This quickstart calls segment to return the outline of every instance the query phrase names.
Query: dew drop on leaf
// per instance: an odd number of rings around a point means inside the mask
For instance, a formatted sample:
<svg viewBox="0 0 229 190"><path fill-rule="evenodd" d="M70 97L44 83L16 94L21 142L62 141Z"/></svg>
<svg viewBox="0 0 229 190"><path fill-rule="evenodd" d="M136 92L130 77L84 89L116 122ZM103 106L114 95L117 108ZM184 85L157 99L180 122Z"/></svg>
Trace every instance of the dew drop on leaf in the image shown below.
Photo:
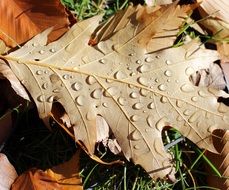
<svg viewBox="0 0 229 190"><path fill-rule="evenodd" d="M146 72L150 70L150 66L145 64L140 66L139 65L138 70L141 74L142 73Z"/></svg>
<svg viewBox="0 0 229 190"><path fill-rule="evenodd" d="M149 127L154 127L154 119L153 115L149 115L146 119L147 123Z"/></svg>
<svg viewBox="0 0 229 190"><path fill-rule="evenodd" d="M123 106L127 104L127 100L123 97L119 97L117 100L120 105Z"/></svg>
<svg viewBox="0 0 229 190"><path fill-rule="evenodd" d="M54 96L50 96L47 100L47 102L52 103L54 100Z"/></svg>
<svg viewBox="0 0 229 190"><path fill-rule="evenodd" d="M132 115L130 118L131 121L136 122L139 118L139 116L137 115Z"/></svg>
<svg viewBox="0 0 229 190"><path fill-rule="evenodd" d="M164 72L165 76L170 77L172 76L172 71L171 70L167 70Z"/></svg>
<svg viewBox="0 0 229 190"><path fill-rule="evenodd" d="M138 93L136 92L131 92L129 96L131 96L129 97L134 99L138 98Z"/></svg>
<svg viewBox="0 0 229 190"><path fill-rule="evenodd" d="M132 107L134 108L132 109L139 110L144 107L143 106L142 104L138 102L139 103L135 103Z"/></svg>
<svg viewBox="0 0 229 190"><path fill-rule="evenodd" d="M42 84L42 88L45 89L49 88L48 87L48 83L46 82Z"/></svg>
<svg viewBox="0 0 229 190"><path fill-rule="evenodd" d="M192 74L196 71L191 67L187 67L189 68L186 68L185 72L187 76L193 75Z"/></svg>
<svg viewBox="0 0 229 190"><path fill-rule="evenodd" d="M77 82L76 82L72 84L72 89L76 91L77 91L81 90L83 85L81 84L83 83Z"/></svg>
<svg viewBox="0 0 229 190"><path fill-rule="evenodd" d="M44 102L45 100L45 95L41 95L39 96L38 96L37 100L40 102Z"/></svg>
<svg viewBox="0 0 229 190"><path fill-rule="evenodd" d="M120 71L118 71L114 74L114 78L117 79L123 79L127 77L127 76L124 72Z"/></svg>
<svg viewBox="0 0 229 190"><path fill-rule="evenodd" d="M142 137L139 131L138 130L134 130L130 135L131 140L132 140L136 141L141 139Z"/></svg>
<svg viewBox="0 0 229 190"><path fill-rule="evenodd" d="M161 91L165 91L167 88L168 87L164 84L162 84L158 86L158 89Z"/></svg>
<svg viewBox="0 0 229 190"><path fill-rule="evenodd" d="M147 107L150 109L154 109L155 108L155 104L156 103L153 102L149 103Z"/></svg>
<svg viewBox="0 0 229 190"><path fill-rule="evenodd" d="M83 95L79 95L81 96L76 97L75 102L76 100L77 105L82 106L84 105L84 101L85 97Z"/></svg>
<svg viewBox="0 0 229 190"><path fill-rule="evenodd" d="M95 83L96 83L96 79L92 76L88 76L86 79L87 84L91 85Z"/></svg>
<svg viewBox="0 0 229 190"><path fill-rule="evenodd" d="M43 71L41 70L39 70L37 71L36 72L37 75L42 75L43 73Z"/></svg>
<svg viewBox="0 0 229 190"><path fill-rule="evenodd" d="M100 99L102 95L102 89L101 88L97 88L99 89L95 89L91 94L91 97L95 99Z"/></svg>
<svg viewBox="0 0 229 190"><path fill-rule="evenodd" d="M191 92L195 90L193 86L189 84L185 84L180 87L181 91L189 93L187 92Z"/></svg>
<svg viewBox="0 0 229 190"><path fill-rule="evenodd" d="M148 86L148 79L144 77L139 77L137 80L139 84L146 86Z"/></svg>
<svg viewBox="0 0 229 190"><path fill-rule="evenodd" d="M40 50L39 52L40 54L44 54L46 52L44 50Z"/></svg>

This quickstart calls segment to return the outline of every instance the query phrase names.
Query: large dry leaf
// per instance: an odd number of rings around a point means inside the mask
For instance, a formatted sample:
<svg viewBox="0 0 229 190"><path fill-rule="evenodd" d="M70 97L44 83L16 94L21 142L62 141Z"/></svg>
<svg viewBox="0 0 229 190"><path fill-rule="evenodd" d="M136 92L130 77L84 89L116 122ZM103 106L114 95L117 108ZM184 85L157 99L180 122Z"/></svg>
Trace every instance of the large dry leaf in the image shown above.
<svg viewBox="0 0 229 190"><path fill-rule="evenodd" d="M222 63L223 62L229 62L229 41L228 43L229 37L229 14L227 10L229 9L229 1L225 0L217 1L219 0L204 0L201 5L202 9L200 9L201 14L204 19L200 22L203 26L213 33L214 37L216 41L218 50L221 56ZM206 20L205 16L206 17L208 18Z"/></svg>
<svg viewBox="0 0 229 190"><path fill-rule="evenodd" d="M171 155L164 150L161 134L164 126L172 126L199 146L213 152L217 152L212 144L211 132L218 128L224 129L228 128L229 114L229 108L222 103L217 102L218 96L229 97L225 92L208 87L197 87L193 85L189 78L194 73L202 69L208 69L213 62L219 58L216 51L203 49L198 42L194 41L177 48L164 48L164 50L153 52L147 51L153 47L153 38L169 30L177 29L182 22L187 7L182 7L172 4L150 14L146 14L146 18L138 19L133 16L126 26L112 34L109 39L100 42L94 47L88 46L88 40L98 24L100 17L94 17L77 24L59 40L48 45L44 46L47 31L35 37L20 49L4 57L17 77L30 93L36 104L41 118L48 120L54 102L58 101L62 105L69 117L75 133L76 140L84 143L89 153L93 154L96 137L96 118L98 114L105 119L111 128L126 158L142 166L154 178L163 177L172 172ZM136 9L135 16L145 11L144 7ZM164 40L166 36L160 39Z"/></svg>
<svg viewBox="0 0 229 190"><path fill-rule="evenodd" d="M214 145L217 149L220 154L216 154L208 152L207 153L208 158L209 158L216 168L218 168L219 171L222 176L222 178L219 177L214 175L215 174L211 171L208 171L211 175L207 177L208 181L208 185L212 187L218 188L224 190L228 190L229 188L229 165L228 167L229 159L229 132L227 129L226 131L222 130L217 130L214 132L215 138L214 136L213 143ZM207 168L208 170L210 169L208 168Z"/></svg>
<svg viewBox="0 0 229 190"><path fill-rule="evenodd" d="M67 14L66 14L64 6L61 4L59 0L0 0L0 38L3 39L8 46L14 47L18 44L23 43L42 31L50 27L54 27L54 30L50 36L50 40L55 40L68 30L69 22Z"/></svg>
<svg viewBox="0 0 229 190"><path fill-rule="evenodd" d="M64 163L54 167L45 171L44 171L37 169L32 169L20 175L12 185L12 190L45 190L54 190L52 189L61 190L83 190L82 181L80 177L79 176L79 150L70 160Z"/></svg>
<svg viewBox="0 0 229 190"><path fill-rule="evenodd" d="M0 153L0 180L1 178L0 183L0 189L3 190L9 190L12 184L17 177L17 173L15 169L11 164L8 159L5 154Z"/></svg>

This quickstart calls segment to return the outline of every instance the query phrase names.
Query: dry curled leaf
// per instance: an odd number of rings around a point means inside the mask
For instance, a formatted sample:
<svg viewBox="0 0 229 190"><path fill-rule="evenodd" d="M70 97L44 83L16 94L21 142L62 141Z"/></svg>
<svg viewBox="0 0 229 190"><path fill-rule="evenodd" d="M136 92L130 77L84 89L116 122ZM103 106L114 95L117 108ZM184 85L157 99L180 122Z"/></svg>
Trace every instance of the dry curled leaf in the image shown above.
<svg viewBox="0 0 229 190"><path fill-rule="evenodd" d="M168 31L177 30L185 19L186 13L191 7L172 4L147 14L142 14L148 11L146 7L139 7L129 16L130 20L125 26L114 32L108 32L110 36L107 40L106 36L94 46L89 46L88 41L98 25L101 15L76 24L59 41L44 45L48 32L41 33L28 42L20 49L2 57L7 60L12 70L30 93L36 105L41 118L47 121L55 101L62 105L70 120L75 133L76 141L84 143L89 153L93 154L96 141L96 118L98 114L106 120L127 159L139 164L154 178L162 178L169 174L173 179L172 159L171 155L165 151L161 136L161 132L165 126L172 126L199 146L214 152L218 152L212 144L212 131L218 128L223 129L228 129L229 115L229 107L217 101L218 97L229 97L229 95L223 91L208 87L197 87L189 80L192 74L202 69L209 69L211 64L220 58L215 50L207 50L196 40L176 48L169 48L168 43L155 51L148 51L154 49L154 42L157 46L158 39L164 40ZM36 47L32 44L36 43Z"/></svg>
<svg viewBox="0 0 229 190"><path fill-rule="evenodd" d="M0 180L1 178L0 183L0 189L3 190L9 190L11 186L11 185L17 177L17 173L15 169L11 164L7 158L5 154L0 153Z"/></svg>
<svg viewBox="0 0 229 190"><path fill-rule="evenodd" d="M53 41L60 37L64 33L68 30L70 23L68 19L68 16L63 5L61 4L59 0L38 0L40 1L34 0L0 0L0 38L5 42L7 46L15 47L19 44L23 43L42 31L50 27L55 27L49 38L52 42Z"/></svg>
<svg viewBox="0 0 229 190"><path fill-rule="evenodd" d="M229 37L229 14L227 10L229 9L229 1L227 0L220 0L222 1L214 0L205 0L201 3L201 7L200 11L203 18L201 22L200 22L205 28L212 32L216 43L217 44L217 48L221 56L221 61L224 62L229 62L229 41L228 43Z"/></svg>
<svg viewBox="0 0 229 190"><path fill-rule="evenodd" d="M214 135L213 142L214 145L217 149L220 154L216 154L208 152L207 151L207 156L211 161L214 165L219 171L222 176L222 178L219 177L214 175L215 174L211 171L207 171L211 174L210 175L207 180L208 181L208 185L212 187L217 188L224 190L228 190L229 188L229 165L228 167L229 159L229 132L227 129L226 131L222 130L216 130L213 135Z"/></svg>
<svg viewBox="0 0 229 190"><path fill-rule="evenodd" d="M80 177L79 176L79 152L77 152L70 160L64 163L52 168L45 171L44 171L37 169L32 169L20 175L12 185L12 190L54 190L52 189L59 190L83 190L82 181Z"/></svg>

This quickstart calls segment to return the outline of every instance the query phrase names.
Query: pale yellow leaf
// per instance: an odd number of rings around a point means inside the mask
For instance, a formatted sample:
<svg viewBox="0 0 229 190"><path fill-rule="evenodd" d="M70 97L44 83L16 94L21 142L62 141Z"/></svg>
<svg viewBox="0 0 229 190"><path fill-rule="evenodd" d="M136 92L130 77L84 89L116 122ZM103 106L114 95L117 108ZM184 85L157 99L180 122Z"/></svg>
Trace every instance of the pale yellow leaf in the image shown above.
<svg viewBox="0 0 229 190"><path fill-rule="evenodd" d="M50 44L33 46L33 42L39 43L39 39L46 39L47 31L31 40L22 48L2 58L7 60L12 70L30 93L36 105L41 118L45 119L49 117L54 102L58 102L62 105L70 120L74 131L76 141L81 142L86 146L88 153L93 154L96 141L96 115L102 116L110 127L126 158L141 166L154 178L162 178L169 174L173 179L172 156L165 151L161 136L161 132L165 126L172 126L199 146L213 152L217 152L212 144L212 131L218 128L223 129L228 129L229 115L229 108L222 103L217 102L218 96L229 97L229 95L223 91L204 86L200 87L194 86L190 79L192 74L202 69L209 69L211 64L220 58L216 51L206 49L196 40L176 48L171 48L165 44L155 51L148 51L154 49L154 38L163 34L161 40L165 39L167 29L176 30L182 25L187 7L182 7L172 4L150 14L143 15L147 8L136 8L136 17L114 33L108 33L110 37L101 41L95 46L89 46L88 42L91 35L97 27L100 17L95 17L76 24L59 40Z"/></svg>

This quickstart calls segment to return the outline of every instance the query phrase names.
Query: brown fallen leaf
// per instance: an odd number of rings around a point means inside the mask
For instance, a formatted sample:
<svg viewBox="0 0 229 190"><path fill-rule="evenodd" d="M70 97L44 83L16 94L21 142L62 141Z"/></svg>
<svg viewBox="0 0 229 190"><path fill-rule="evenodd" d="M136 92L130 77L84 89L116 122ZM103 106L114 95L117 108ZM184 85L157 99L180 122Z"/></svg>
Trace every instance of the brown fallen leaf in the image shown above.
<svg viewBox="0 0 229 190"><path fill-rule="evenodd" d="M217 44L217 48L221 56L221 60L224 64L224 62L229 62L229 41L228 43L229 37L229 14L227 10L229 9L229 1L227 0L219 0L221 1L215 0L204 0L201 4L200 10L201 16L206 19L204 19L200 22L205 28L213 33L215 42Z"/></svg>
<svg viewBox="0 0 229 190"><path fill-rule="evenodd" d="M174 173L171 153L166 152L162 141L161 132L165 126L172 126L181 132L185 136L201 147L216 153L218 153L212 143L212 132L216 129L228 129L229 115L229 108L221 102L217 101L219 97L229 97L226 92L209 87L196 87L190 80L190 75L202 69L209 69L211 64L219 58L217 51L205 49L197 39L177 48L171 48L165 43L165 47L151 52L154 47L154 37L163 41L166 37L167 30L177 30L184 23L186 13L190 10L191 6L180 6L175 3L168 6L164 6L150 14L142 14L148 10L144 7L136 8L128 23L118 31L109 33L111 36L106 40L106 36L94 46L87 45L90 37L97 27L101 17L100 15L76 24L58 41L46 45L42 45L47 37L48 31L40 34L26 43L24 47L2 57L8 62L12 70L29 92L35 103L41 118L46 119L51 116L52 106L57 102L62 105L70 120L74 130L76 141L82 143L87 148L87 152L93 155L96 141L96 118L98 114L106 120L119 144L126 158L141 166L154 178L163 178L168 175L173 178ZM36 47L32 46L35 42L40 44ZM60 122L60 117L55 119ZM158 38L162 34L163 38Z"/></svg>
<svg viewBox="0 0 229 190"><path fill-rule="evenodd" d="M57 39L68 30L70 23L68 19L68 16L63 5L61 4L59 0L38 0L40 1L34 0L0 0L0 17L5 19L0 19L0 38L5 42L7 46L15 47L19 44L23 43L42 31L50 27L54 27L54 31L50 34L49 39L51 42Z"/></svg>
<svg viewBox="0 0 229 190"><path fill-rule="evenodd" d="M222 130L218 130L214 132L214 135L213 142L216 147L220 153L221 154L216 154L208 152L207 151L207 156L214 165L219 171L222 176L222 178L215 176L213 172L208 168L207 169L208 173L210 173L209 177L207 178L208 184L211 187L218 188L222 190L229 190L229 164L228 166L229 160L229 132L227 129L226 131Z"/></svg>
<svg viewBox="0 0 229 190"><path fill-rule="evenodd" d="M35 168L28 171L19 176L13 184L11 190L54 190L52 189L59 190L83 190L82 181L79 175L79 150L70 160L64 163L54 167L45 171L40 170Z"/></svg>
<svg viewBox="0 0 229 190"><path fill-rule="evenodd" d="M0 189L3 190L9 190L11 186L11 185L17 177L17 173L15 169L4 154L0 153L0 180L1 178L0 183Z"/></svg>

